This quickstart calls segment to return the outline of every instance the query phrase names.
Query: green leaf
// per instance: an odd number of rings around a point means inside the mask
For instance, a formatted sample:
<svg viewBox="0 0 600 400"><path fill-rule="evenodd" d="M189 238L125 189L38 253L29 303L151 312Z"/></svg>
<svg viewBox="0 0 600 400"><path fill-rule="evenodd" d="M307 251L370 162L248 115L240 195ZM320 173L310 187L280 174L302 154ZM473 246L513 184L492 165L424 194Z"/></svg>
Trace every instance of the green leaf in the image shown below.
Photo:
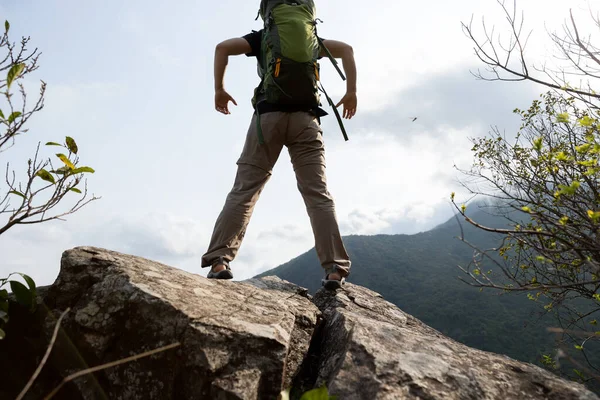
<svg viewBox="0 0 600 400"><path fill-rule="evenodd" d="M13 190L8 193L10 194L14 194L19 196L23 198L24 199L26 199L26 196L23 194L15 190Z"/></svg>
<svg viewBox="0 0 600 400"><path fill-rule="evenodd" d="M555 197L559 197L561 195L574 195L579 187L581 185L579 181L573 181L570 186L566 186L561 184L558 185L559 189L556 193L555 191Z"/></svg>
<svg viewBox="0 0 600 400"><path fill-rule="evenodd" d="M4 331L4 329L3 331L0 327L0 340L4 339L6 335Z"/></svg>
<svg viewBox="0 0 600 400"><path fill-rule="evenodd" d="M578 120L581 126L585 127L589 127L592 126L595 121L594 119L586 115L582 118Z"/></svg>
<svg viewBox="0 0 600 400"><path fill-rule="evenodd" d="M74 139L68 136L66 138L66 143L69 150L71 152L74 154L77 154L78 150L78 148L76 143Z"/></svg>
<svg viewBox="0 0 600 400"><path fill-rule="evenodd" d="M7 120L9 124L10 123L14 122L16 118L23 114L22 113L18 111L14 111L16 112L11 113Z"/></svg>
<svg viewBox="0 0 600 400"><path fill-rule="evenodd" d="M74 169L75 167L68 157L61 153L56 154L56 155L65 165L71 169Z"/></svg>
<svg viewBox="0 0 600 400"><path fill-rule="evenodd" d="M588 168L584 174L586 176L591 176L596 174L596 173L600 172L600 169L596 168Z"/></svg>
<svg viewBox="0 0 600 400"><path fill-rule="evenodd" d="M3 114L2 110L0 110L0 118L5 119L4 112Z"/></svg>
<svg viewBox="0 0 600 400"><path fill-rule="evenodd" d="M330 399L329 394L327 389L324 385L323 387L317 388L304 393L301 397L300 400L328 400Z"/></svg>
<svg viewBox="0 0 600 400"><path fill-rule="evenodd" d="M542 137L538 137L536 140L535 138L533 142L535 150L539 152L540 151L542 150Z"/></svg>
<svg viewBox="0 0 600 400"><path fill-rule="evenodd" d="M556 366L555 361L553 357L549 355L543 355L542 358L541 362L545 365L554 368L552 369L556 369Z"/></svg>
<svg viewBox="0 0 600 400"><path fill-rule="evenodd" d="M72 187L74 188L70 188L69 190L80 194L82 193L81 190L78 189L78 188Z"/></svg>
<svg viewBox="0 0 600 400"><path fill-rule="evenodd" d="M11 67L7 75L7 92L10 88L10 87L14 81L16 79L20 76L25 68L25 64L21 63L20 64L16 64Z"/></svg>
<svg viewBox="0 0 600 400"><path fill-rule="evenodd" d="M24 306L30 307L33 303L33 295L27 287L21 283L17 281L10 281L10 285L11 289L17 300L17 302Z"/></svg>
<svg viewBox="0 0 600 400"><path fill-rule="evenodd" d="M36 285L33 279L27 275L22 273L19 273L19 274L26 282L32 294L35 295L37 291Z"/></svg>
<svg viewBox="0 0 600 400"><path fill-rule="evenodd" d="M73 170L72 172L73 174L86 173L93 173L96 171L90 167L86 166L83 167L80 167Z"/></svg>
<svg viewBox="0 0 600 400"><path fill-rule="evenodd" d="M583 346L577 345L575 345L575 349L579 350L583 350Z"/></svg>
<svg viewBox="0 0 600 400"><path fill-rule="evenodd" d="M72 171L68 166L64 166L60 168L59 168L56 170L49 171L56 174L63 175L70 173Z"/></svg>
<svg viewBox="0 0 600 400"><path fill-rule="evenodd" d="M591 144L589 143L584 144L579 146L576 146L575 148L578 153L585 153L589 151L591 147Z"/></svg>
<svg viewBox="0 0 600 400"><path fill-rule="evenodd" d="M599 161L595 158L592 159L584 161L580 161L579 160L578 165L580 165L591 168L592 167L597 166L598 162Z"/></svg>
<svg viewBox="0 0 600 400"><path fill-rule="evenodd" d="M36 175L45 181L55 184L55 180L53 176L47 170L43 169L42 169L36 173Z"/></svg>
<svg viewBox="0 0 600 400"><path fill-rule="evenodd" d="M566 112L565 112L557 115L557 122L562 123L568 123L569 121L569 114Z"/></svg>
<svg viewBox="0 0 600 400"><path fill-rule="evenodd" d="M600 211L587 210L587 214L590 219L595 223L597 223L600 219Z"/></svg>
<svg viewBox="0 0 600 400"><path fill-rule="evenodd" d="M64 146L60 144L55 142L48 142L47 141L46 146L62 146L60 147Z"/></svg>
<svg viewBox="0 0 600 400"><path fill-rule="evenodd" d="M5 32L8 32L10 28L10 24L9 21L5 20Z"/></svg>

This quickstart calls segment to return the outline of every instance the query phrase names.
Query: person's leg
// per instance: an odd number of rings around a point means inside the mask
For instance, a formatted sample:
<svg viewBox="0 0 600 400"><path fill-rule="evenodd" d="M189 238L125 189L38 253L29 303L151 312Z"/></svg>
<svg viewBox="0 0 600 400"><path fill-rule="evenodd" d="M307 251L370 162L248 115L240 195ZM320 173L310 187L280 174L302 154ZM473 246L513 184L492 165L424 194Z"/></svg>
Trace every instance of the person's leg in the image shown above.
<svg viewBox="0 0 600 400"><path fill-rule="evenodd" d="M209 267L218 262L212 272L218 272L226 268L224 261L229 262L235 258L244 236L255 205L266 183L270 177L270 173L258 167L247 164L239 164L233 187L228 195L224 206L215 224L208 251L202 258L202 267Z"/></svg>
<svg viewBox="0 0 600 400"><path fill-rule="evenodd" d="M315 240L315 247L322 266L331 279L338 280L349 275L351 263L341 237L335 211L334 201L327 188L325 156L325 151L321 128L314 117L310 113L291 113L286 139L286 143L296 175L298 188L303 197L310 220Z"/></svg>
<svg viewBox="0 0 600 400"><path fill-rule="evenodd" d="M237 163L238 167L234 185L227 197L225 204L216 222L208 249L202 258L202 268L211 267L212 272L217 273L225 269L236 256L243 239L255 205L264 187L270 176L283 146L283 134L280 125L286 126L287 122L285 113L274 112L265 114L260 117L265 144L261 146L258 142L256 116L253 117L242 153Z"/></svg>

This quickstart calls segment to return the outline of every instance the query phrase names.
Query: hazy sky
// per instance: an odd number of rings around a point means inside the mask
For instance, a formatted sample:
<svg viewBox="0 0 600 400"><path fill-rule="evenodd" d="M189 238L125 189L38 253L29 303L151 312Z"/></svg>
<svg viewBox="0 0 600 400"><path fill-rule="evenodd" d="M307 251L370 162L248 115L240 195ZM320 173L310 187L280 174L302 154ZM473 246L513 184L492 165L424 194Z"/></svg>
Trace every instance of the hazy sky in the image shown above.
<svg viewBox="0 0 600 400"><path fill-rule="evenodd" d="M0 4L0 18L10 20L13 41L26 34L42 52L41 67L26 83L33 96L41 78L48 84L45 109L31 120L29 133L19 138L15 147L0 155L0 173L4 176L6 161L18 172L23 171L38 142L61 141L66 134L76 138L83 163L97 169L88 179L90 191L103 198L62 222L17 227L0 236L0 277L14 270L28 273L41 284L50 284L58 274L61 252L74 246L92 245L142 256L205 275L199 267L217 217L230 190L252 111L249 100L258 81L255 60L242 56L231 59L226 78L226 88L239 104L228 117L214 112L212 71L214 46L223 39L241 36L262 26L255 18L259 1L231 0L208 1L108 0L98 2L68 0L3 0ZM344 142L334 117L324 118L328 178L343 234L412 233L429 229L453 215L447 200L451 191L459 192L454 164L468 166L471 160L469 137L485 136L493 124L512 132L519 123L511 110L526 107L543 89L527 84L477 81L468 71L481 67L460 25L473 17L476 30L481 34L481 18L508 36L495 0L434 0L419 2L384 0L368 3L351 0L317 0L321 36L348 42L353 46L358 68L358 114L346 125L351 141ZM312 247L314 237L285 150L256 208L238 258L232 265L237 280L247 278L291 259ZM520 0L517 7L525 12L525 29L534 31L528 52L533 60L553 60L546 29L559 31L569 10L564 0ZM326 59L322 61L322 79L335 101L346 88ZM586 19L588 0L568 1L581 20Z"/></svg>

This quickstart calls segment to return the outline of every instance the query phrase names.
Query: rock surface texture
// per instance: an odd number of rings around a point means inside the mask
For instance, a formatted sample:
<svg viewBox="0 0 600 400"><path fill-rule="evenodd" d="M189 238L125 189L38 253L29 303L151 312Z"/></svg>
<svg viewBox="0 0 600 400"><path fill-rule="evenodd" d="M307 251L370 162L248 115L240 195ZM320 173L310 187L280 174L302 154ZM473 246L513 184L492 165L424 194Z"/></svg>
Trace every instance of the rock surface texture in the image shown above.
<svg viewBox="0 0 600 400"><path fill-rule="evenodd" d="M76 380L77 391L86 399L276 399L282 387L290 384L308 349L319 312L306 296L306 291L277 278L245 283L214 281L151 261L110 251L83 247L63 253L60 275L45 296L44 301L56 317L69 306L70 310L63 321L64 335L55 348L51 367L61 369L65 375L90 366L99 365L177 342L181 343L180 347L151 357L105 370L92 376ZM56 319L49 317L47 323L48 332Z"/></svg>
<svg viewBox="0 0 600 400"><path fill-rule="evenodd" d="M340 399L462 399L597 399L596 395L590 392L581 385L566 381L536 366L516 361L507 357L470 348L447 337L413 317L400 311L396 306L386 301L378 294L363 287L348 284L344 290L336 293L318 292L313 300L323 312L325 324L321 333L323 338L319 360L317 386L326 383L332 393L338 395Z"/></svg>
<svg viewBox="0 0 600 400"><path fill-rule="evenodd" d="M304 289L274 277L239 282L215 281L141 258L92 247L80 247L64 252L59 276L54 284L42 292L37 313L27 318L14 317L8 326L6 339L0 342L0 368L7 379L0 384L0 398L13 399L25 385L43 355L58 316L69 307L49 361L25 398L40 399L66 376L83 369L117 360L174 343L180 343L179 347L76 379L61 389L54 399L276 399L283 388L294 387L292 399L303 391L326 384L339 399L598 399L581 385L563 380L540 368L501 356L472 349L450 339L403 312L368 289L350 284L336 293L320 292L311 300Z"/></svg>

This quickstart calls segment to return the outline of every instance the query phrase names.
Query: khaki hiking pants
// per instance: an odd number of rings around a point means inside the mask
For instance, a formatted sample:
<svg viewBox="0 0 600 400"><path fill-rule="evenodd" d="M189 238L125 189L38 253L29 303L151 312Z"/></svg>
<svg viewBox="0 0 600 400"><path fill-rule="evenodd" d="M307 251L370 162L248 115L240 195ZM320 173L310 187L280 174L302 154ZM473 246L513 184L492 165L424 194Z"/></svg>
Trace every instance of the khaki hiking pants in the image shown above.
<svg viewBox="0 0 600 400"><path fill-rule="evenodd" d="M216 222L208 251L202 258L202 267L209 267L221 258L230 262L235 258L243 239L255 205L265 185L269 179L283 147L285 145L288 149L296 176L298 189L303 197L310 220L314 236L316 252L323 268L328 272L333 272L337 269L342 276L349 275L351 263L340 234L335 212L334 202L327 188L325 166L324 144L321 129L314 116L307 112L269 112L259 116L265 144L261 145L258 140L256 114L252 119L241 156L237 162L238 168L233 187Z"/></svg>

